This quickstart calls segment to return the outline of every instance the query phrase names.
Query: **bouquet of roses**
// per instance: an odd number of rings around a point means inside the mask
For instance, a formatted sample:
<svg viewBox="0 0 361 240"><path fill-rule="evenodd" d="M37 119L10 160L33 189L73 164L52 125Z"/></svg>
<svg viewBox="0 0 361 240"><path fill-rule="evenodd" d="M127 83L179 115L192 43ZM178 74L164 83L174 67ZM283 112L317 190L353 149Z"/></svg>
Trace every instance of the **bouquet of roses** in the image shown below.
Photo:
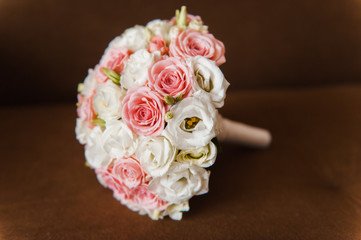
<svg viewBox="0 0 361 240"><path fill-rule="evenodd" d="M218 66L225 62L225 49L223 43L210 34L200 17L188 14L184 6L171 20L153 20L144 27L137 25L128 29L120 36L111 41L100 61L88 74L83 83L78 86L78 94L76 130L77 138L81 144L85 144L86 164L94 170L100 183L113 191L114 197L129 208L142 214L147 214L153 219L160 219L167 215L173 219L180 220L183 212L189 210L188 200L193 196L207 193L210 172L206 168L214 164L217 154L217 148L213 142L219 132L219 119L217 109L223 107L228 83Z"/></svg>

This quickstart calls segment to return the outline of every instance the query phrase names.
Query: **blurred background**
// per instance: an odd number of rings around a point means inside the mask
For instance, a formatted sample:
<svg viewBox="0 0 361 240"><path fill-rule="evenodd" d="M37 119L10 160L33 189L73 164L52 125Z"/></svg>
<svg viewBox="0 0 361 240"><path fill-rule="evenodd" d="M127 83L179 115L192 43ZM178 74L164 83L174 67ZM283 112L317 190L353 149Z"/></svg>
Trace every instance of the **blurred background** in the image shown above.
<svg viewBox="0 0 361 240"><path fill-rule="evenodd" d="M76 102L76 85L86 77L88 68L92 68L99 60L109 41L129 27L139 24L144 25L155 18L168 19L174 16L175 10L186 4L189 13L202 16L203 20L213 35L225 43L227 64L222 65L222 69L231 86L230 90L243 89L315 86L329 84L352 84L361 82L361 0L330 0L320 1L308 0L296 1L284 0L262 1L247 0L237 1L226 0L218 1L146 1L134 0L130 1L112 0L97 1L43 0L0 0L0 68L2 83L0 90L1 105L11 105L68 102Z"/></svg>

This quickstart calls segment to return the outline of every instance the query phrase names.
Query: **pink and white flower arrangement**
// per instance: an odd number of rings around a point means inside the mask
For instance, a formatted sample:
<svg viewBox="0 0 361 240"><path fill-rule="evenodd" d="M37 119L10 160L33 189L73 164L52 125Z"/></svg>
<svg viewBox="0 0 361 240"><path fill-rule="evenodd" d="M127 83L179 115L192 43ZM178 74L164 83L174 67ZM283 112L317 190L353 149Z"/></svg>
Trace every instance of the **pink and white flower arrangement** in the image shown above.
<svg viewBox="0 0 361 240"><path fill-rule="evenodd" d="M79 84L76 135L80 143L85 145L85 153L87 165L94 170L100 183L113 191L114 197L129 208L142 214L147 214L153 219L161 219L166 216L179 221L182 217L182 213L189 210L188 200L196 195L207 193L210 171L206 169L214 164L217 154L217 149L213 141L219 133L219 116L217 108L223 107L228 83L219 67L225 60L225 49L223 44L210 33L200 17L188 14L183 6L181 11L177 11L175 17L169 20L153 20L144 26L136 25L111 41L99 63L89 73L83 83Z"/></svg>

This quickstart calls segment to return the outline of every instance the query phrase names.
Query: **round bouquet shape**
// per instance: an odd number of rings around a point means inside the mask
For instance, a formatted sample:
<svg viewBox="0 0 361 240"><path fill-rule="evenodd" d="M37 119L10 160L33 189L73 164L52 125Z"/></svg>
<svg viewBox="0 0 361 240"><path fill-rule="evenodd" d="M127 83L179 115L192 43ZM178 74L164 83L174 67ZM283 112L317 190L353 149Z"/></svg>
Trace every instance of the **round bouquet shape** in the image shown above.
<svg viewBox="0 0 361 240"><path fill-rule="evenodd" d="M189 210L189 199L196 195L207 193L210 171L206 169L213 165L217 156L217 137L222 140L230 140L257 146L268 146L271 137L267 131L224 119L217 112L223 106L229 84L219 67L225 60L225 46L209 32L201 17L188 14L183 6L180 11L176 10L176 16L169 20L154 20L143 26L136 25L111 41L99 62L94 68L89 70L88 75L78 87L78 95L76 129L76 136L80 143L85 145L86 165L92 168L101 184L112 191L115 198L132 210L145 214L156 220L168 216L175 220L181 220L183 212Z"/></svg>

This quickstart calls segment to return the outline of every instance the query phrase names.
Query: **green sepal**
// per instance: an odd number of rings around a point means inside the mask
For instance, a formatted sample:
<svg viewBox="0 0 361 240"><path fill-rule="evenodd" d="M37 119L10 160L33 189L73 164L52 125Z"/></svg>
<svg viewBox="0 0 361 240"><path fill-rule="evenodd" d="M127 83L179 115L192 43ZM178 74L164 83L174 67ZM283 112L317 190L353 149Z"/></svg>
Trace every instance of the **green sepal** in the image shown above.
<svg viewBox="0 0 361 240"><path fill-rule="evenodd" d="M186 6L182 6L180 11L180 13L178 9L176 12L176 14L177 26L183 27L181 26L187 26L187 11Z"/></svg>
<svg viewBox="0 0 361 240"><path fill-rule="evenodd" d="M180 102L182 100L183 96L183 94L179 94L181 95L177 96L175 100L177 101L175 102Z"/></svg>
<svg viewBox="0 0 361 240"><path fill-rule="evenodd" d="M98 118L91 120L91 124L92 123L101 127L105 127L105 121L102 119L98 117Z"/></svg>
<svg viewBox="0 0 361 240"><path fill-rule="evenodd" d="M164 98L165 103L169 105L173 105L177 102L176 101L172 96L168 95L167 94Z"/></svg>
<svg viewBox="0 0 361 240"><path fill-rule="evenodd" d="M82 92L84 87L84 84L83 83L79 83L77 89L78 93Z"/></svg>
<svg viewBox="0 0 361 240"><path fill-rule="evenodd" d="M165 121L167 122L171 119L173 118L173 113L171 112L167 112L165 115Z"/></svg>
<svg viewBox="0 0 361 240"><path fill-rule="evenodd" d="M113 83L118 84L116 85L120 85L120 74L118 74L118 73L114 71L103 67L102 69L103 71L109 79L113 81Z"/></svg>

